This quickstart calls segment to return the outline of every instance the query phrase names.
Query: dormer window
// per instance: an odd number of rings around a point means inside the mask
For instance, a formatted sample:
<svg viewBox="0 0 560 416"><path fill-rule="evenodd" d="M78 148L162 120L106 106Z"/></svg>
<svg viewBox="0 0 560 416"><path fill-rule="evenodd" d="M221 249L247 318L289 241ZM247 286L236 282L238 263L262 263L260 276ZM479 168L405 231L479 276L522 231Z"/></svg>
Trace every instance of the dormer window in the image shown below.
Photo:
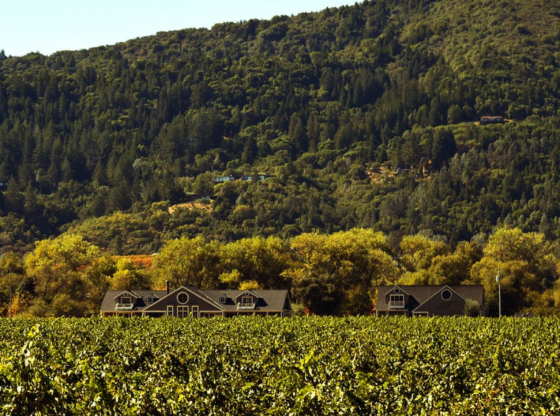
<svg viewBox="0 0 560 416"><path fill-rule="evenodd" d="M129 295L122 295L121 297L120 295L120 300L116 305L116 310L132 310L134 309L134 305L132 297Z"/></svg>
<svg viewBox="0 0 560 416"><path fill-rule="evenodd" d="M261 297L249 291L247 291L238 295L235 299L236 304L238 309L255 309L259 298Z"/></svg>
<svg viewBox="0 0 560 416"><path fill-rule="evenodd" d="M392 308L403 308L405 307L405 303L404 296L403 294L391 294L389 298L389 307Z"/></svg>
<svg viewBox="0 0 560 416"><path fill-rule="evenodd" d="M237 304L237 308L238 310L243 309L255 309L256 307L255 298L247 293L246 293L241 296L237 298L238 303Z"/></svg>
<svg viewBox="0 0 560 416"><path fill-rule="evenodd" d="M223 295L219 297L219 303L222 304L226 304L227 302L228 297L225 295Z"/></svg>
<svg viewBox="0 0 560 416"><path fill-rule="evenodd" d="M149 305L153 304L156 300L156 297L152 295L148 295L150 296L146 297L146 304Z"/></svg>

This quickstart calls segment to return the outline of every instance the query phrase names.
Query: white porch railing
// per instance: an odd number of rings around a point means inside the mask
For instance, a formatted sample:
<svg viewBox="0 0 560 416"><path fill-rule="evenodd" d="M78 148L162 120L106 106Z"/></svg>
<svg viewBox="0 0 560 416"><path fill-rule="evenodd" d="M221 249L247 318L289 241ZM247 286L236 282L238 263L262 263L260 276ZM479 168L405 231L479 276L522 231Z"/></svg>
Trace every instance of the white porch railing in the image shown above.
<svg viewBox="0 0 560 416"><path fill-rule="evenodd" d="M117 303L115 309L119 311L126 311L133 310L134 308L134 304L130 303Z"/></svg>
<svg viewBox="0 0 560 416"><path fill-rule="evenodd" d="M237 305L237 309L240 310L250 310L255 309L256 303L238 303Z"/></svg>
<svg viewBox="0 0 560 416"><path fill-rule="evenodd" d="M389 301L389 308L398 309L406 308L405 307L405 301L403 300L400 300L396 301Z"/></svg>

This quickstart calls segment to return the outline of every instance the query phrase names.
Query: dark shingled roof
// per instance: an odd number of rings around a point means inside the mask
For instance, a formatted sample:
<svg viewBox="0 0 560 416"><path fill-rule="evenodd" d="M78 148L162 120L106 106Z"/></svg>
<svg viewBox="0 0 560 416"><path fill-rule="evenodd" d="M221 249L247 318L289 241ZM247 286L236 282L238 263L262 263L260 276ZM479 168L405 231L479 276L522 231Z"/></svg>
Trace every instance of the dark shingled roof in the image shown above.
<svg viewBox="0 0 560 416"><path fill-rule="evenodd" d="M291 309L287 290L200 290L195 287L187 287L187 289L198 295L203 299L210 303L216 305L217 309L228 311L238 311L236 299L243 294L248 293L255 295L258 299L255 310L275 312L287 309ZM156 302L162 300L168 295L166 290L161 290L157 291L151 290L111 290L106 293L100 309L101 312L114 312L116 309L116 297L123 293L128 292L136 296L141 299L133 299L135 304L134 311L142 311L152 305L145 305L146 298L151 294L157 297ZM220 297L225 296L226 303L220 303ZM175 293L178 289L169 292L170 296ZM283 308L286 301L288 302L288 308Z"/></svg>
<svg viewBox="0 0 560 416"><path fill-rule="evenodd" d="M201 292L211 299L227 311L237 311L237 304L235 300L237 297L247 292L251 293L259 297L256 307L257 310L268 311L280 311L284 310L284 303L288 298L288 290L202 290ZM225 304L220 304L219 298L223 295L227 296Z"/></svg>
<svg viewBox="0 0 560 416"><path fill-rule="evenodd" d="M115 311L116 305L116 297L121 294L125 292L129 292L135 295L139 298L135 303L135 310L140 311L144 309L148 306L145 302L147 297L150 295L153 295L157 298L156 301L161 299L167 295L166 290L111 290L106 292L104 299L100 308L101 312L111 312Z"/></svg>
<svg viewBox="0 0 560 416"><path fill-rule="evenodd" d="M416 299L420 305L421 305L431 297L440 291L445 287L448 287L466 299L472 299L476 301L482 306L484 302L484 288L480 285L400 285L396 285L384 286L379 286L376 307L377 310L384 310L388 309L388 305L386 303L385 295L396 287L398 287Z"/></svg>

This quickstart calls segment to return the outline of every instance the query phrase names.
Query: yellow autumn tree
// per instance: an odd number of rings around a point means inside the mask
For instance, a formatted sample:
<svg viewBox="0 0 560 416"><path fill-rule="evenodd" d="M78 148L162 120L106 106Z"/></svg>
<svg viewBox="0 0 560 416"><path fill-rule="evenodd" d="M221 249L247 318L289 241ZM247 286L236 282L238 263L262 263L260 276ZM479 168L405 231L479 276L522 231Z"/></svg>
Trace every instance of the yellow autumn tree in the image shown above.
<svg viewBox="0 0 560 416"><path fill-rule="evenodd" d="M406 270L410 272L414 272L430 268L432 261L435 257L447 254L451 251L449 247L445 242L440 241L436 241L421 235L415 235L413 236L405 236L400 243L401 255L401 263Z"/></svg>
<svg viewBox="0 0 560 416"><path fill-rule="evenodd" d="M14 300L14 296L19 293L17 292L24 278L24 273L22 261L16 254L10 252L0 255L0 314L7 316L9 315L10 292L12 295L12 303Z"/></svg>
<svg viewBox="0 0 560 416"><path fill-rule="evenodd" d="M517 228L503 228L496 231L489 239L488 243L484 249L484 257L472 267L469 282L484 285L489 314L497 315L498 305L498 287L495 276L500 272L500 282L502 293L502 310L505 315L528 309L538 304L540 296L547 289L551 288L557 279L556 260L553 244L547 240L543 234L534 232L526 233Z"/></svg>
<svg viewBox="0 0 560 416"><path fill-rule="evenodd" d="M89 298L90 291L94 289L94 282L88 279L88 269L100 254L99 248L85 241L81 236L69 234L53 240L45 240L37 242L35 249L25 259L25 272L28 278L32 279L34 288L34 297L29 306L29 313L38 316L59 316L63 315L78 316L83 316L96 313L99 306Z"/></svg>
<svg viewBox="0 0 560 416"><path fill-rule="evenodd" d="M439 285L459 285L469 280L470 276L470 270L474 264L481 260L483 253L481 248L474 242L460 242L453 253L438 255L431 260L431 265L427 271L428 279L426 284Z"/></svg>
<svg viewBox="0 0 560 416"><path fill-rule="evenodd" d="M396 267L390 254L390 249L384 234L362 229L355 229L328 235L316 233L303 234L291 240L291 248L294 254L295 264L284 274L294 282L296 296L314 313L324 314L329 313L351 314L368 312L372 308L374 296L379 285L385 283L396 275Z"/></svg>
<svg viewBox="0 0 560 416"><path fill-rule="evenodd" d="M117 290L150 289L150 282L146 272L140 269L128 258L119 258L116 263L116 269L112 275L107 278L111 290Z"/></svg>
<svg viewBox="0 0 560 416"><path fill-rule="evenodd" d="M285 288L287 283L283 273L291 265L291 257L287 244L278 237L252 237L223 245L220 251L220 262L224 274L220 280L232 288L244 282L255 282L259 287L267 289L276 289Z"/></svg>
<svg viewBox="0 0 560 416"><path fill-rule="evenodd" d="M155 289L165 287L167 280L173 288L184 286L194 286L203 289L212 289L219 286L220 264L220 244L217 242L212 242L206 243L203 238L199 237L191 239L185 237L180 239L171 240L167 242L154 259L151 272L152 276L151 286Z"/></svg>
<svg viewBox="0 0 560 416"><path fill-rule="evenodd" d="M260 290L263 288L255 281L245 281L241 283L239 287L239 290Z"/></svg>

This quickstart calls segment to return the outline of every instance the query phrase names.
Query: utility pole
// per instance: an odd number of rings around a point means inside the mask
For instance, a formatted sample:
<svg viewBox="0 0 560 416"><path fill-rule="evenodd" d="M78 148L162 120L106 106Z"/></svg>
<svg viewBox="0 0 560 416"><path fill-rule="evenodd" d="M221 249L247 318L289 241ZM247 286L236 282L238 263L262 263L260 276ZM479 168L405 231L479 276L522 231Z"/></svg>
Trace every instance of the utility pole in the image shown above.
<svg viewBox="0 0 560 416"><path fill-rule="evenodd" d="M501 293L500 274L500 268L496 277L496 281L498 284L499 305L499 316L501 319L502 314L501 309Z"/></svg>
<svg viewBox="0 0 560 416"><path fill-rule="evenodd" d="M12 280L11 271L11 267L10 265L9 272L9 317L12 318Z"/></svg>

